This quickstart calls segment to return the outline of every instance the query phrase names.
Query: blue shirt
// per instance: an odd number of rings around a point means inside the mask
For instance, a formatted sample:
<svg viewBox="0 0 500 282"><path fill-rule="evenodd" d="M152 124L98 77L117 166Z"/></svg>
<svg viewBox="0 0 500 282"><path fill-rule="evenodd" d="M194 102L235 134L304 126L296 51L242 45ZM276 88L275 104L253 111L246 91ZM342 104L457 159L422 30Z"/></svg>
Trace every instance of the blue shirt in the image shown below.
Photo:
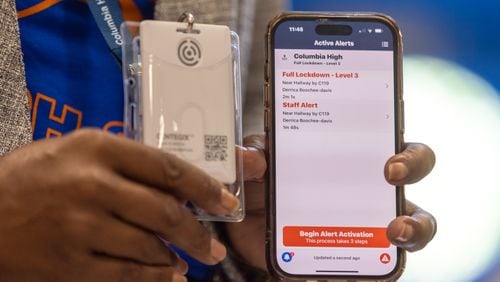
<svg viewBox="0 0 500 282"><path fill-rule="evenodd" d="M98 127L110 132L119 133L123 132L123 101L122 76L119 66L110 54L108 47L84 1L16 1L20 27L21 43L26 69L26 77L31 110L34 139L38 139L61 135L82 127ZM125 20L139 20L152 17L153 5L147 0L121 1Z"/></svg>
<svg viewBox="0 0 500 282"><path fill-rule="evenodd" d="M119 65L113 57L85 1L37 0L16 1L24 60L34 139L43 139L61 135L82 127L95 127L121 135L123 131L123 111L124 105L122 75ZM151 0L119 0L124 20L136 21L152 18L154 8ZM182 257L187 260L190 267L188 276L201 280L207 280L213 269L190 258L180 252Z"/></svg>

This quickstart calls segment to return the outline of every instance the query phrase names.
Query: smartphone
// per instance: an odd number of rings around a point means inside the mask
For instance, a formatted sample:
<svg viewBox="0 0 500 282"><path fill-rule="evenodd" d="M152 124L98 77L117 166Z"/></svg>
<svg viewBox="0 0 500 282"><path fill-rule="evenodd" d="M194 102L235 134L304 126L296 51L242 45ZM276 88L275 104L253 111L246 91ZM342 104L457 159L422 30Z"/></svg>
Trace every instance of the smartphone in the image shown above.
<svg viewBox="0 0 500 282"><path fill-rule="evenodd" d="M267 196L268 217L267 258L269 267L277 275L288 278L317 279L356 279L377 280L392 279L402 273L404 262L404 251L390 244L386 235L386 228L390 221L402 214L404 199L402 187L393 187L386 182L383 173L385 163L391 156L400 151L404 133L402 89L402 41L400 32L394 21L387 16L375 14L284 13L271 20L266 34L265 123L269 169Z"/></svg>

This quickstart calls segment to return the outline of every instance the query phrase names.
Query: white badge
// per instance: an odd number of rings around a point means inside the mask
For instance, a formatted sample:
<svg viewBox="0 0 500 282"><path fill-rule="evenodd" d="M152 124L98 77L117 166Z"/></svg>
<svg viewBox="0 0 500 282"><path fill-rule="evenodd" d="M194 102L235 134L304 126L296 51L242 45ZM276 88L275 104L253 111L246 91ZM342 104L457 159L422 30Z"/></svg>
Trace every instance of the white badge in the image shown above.
<svg viewBox="0 0 500 282"><path fill-rule="evenodd" d="M235 123L235 85L231 39L231 32L228 27L219 25L189 24L178 22L144 21L140 23L140 49L142 70L141 105L144 143L174 154L194 164L222 182L229 184L236 182L235 135L238 129Z"/></svg>

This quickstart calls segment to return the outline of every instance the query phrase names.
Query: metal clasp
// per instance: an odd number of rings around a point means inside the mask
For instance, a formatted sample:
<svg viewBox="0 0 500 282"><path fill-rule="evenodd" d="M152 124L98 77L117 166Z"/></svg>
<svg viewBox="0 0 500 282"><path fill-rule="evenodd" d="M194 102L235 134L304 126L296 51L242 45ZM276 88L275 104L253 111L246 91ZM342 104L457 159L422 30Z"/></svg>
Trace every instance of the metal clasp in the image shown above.
<svg viewBox="0 0 500 282"><path fill-rule="evenodd" d="M195 18L193 14L188 12L184 12L178 19L178 22L187 22L187 28L178 28L177 30L178 32L189 33L194 33L199 34L201 30L197 30L193 28L194 26Z"/></svg>

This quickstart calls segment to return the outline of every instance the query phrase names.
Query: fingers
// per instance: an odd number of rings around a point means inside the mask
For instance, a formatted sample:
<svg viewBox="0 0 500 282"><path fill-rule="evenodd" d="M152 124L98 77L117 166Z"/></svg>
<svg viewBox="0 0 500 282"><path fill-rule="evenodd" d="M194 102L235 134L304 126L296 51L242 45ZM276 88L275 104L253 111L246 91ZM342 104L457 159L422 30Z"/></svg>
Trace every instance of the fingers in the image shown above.
<svg viewBox="0 0 500 282"><path fill-rule="evenodd" d="M416 143L407 143L403 152L395 155L388 160L385 166L384 172L386 180L393 185L400 186L417 182L426 176L432 169L435 163L435 156L433 151L427 145Z"/></svg>
<svg viewBox="0 0 500 282"><path fill-rule="evenodd" d="M389 225L387 231L387 236L391 243L397 246L412 252L417 251L425 247L432 239L437 231L437 224L435 218L429 213L409 201L406 201L406 208L405 215L397 217Z"/></svg>
<svg viewBox="0 0 500 282"><path fill-rule="evenodd" d="M225 189L224 185L193 165L173 155L138 143L134 141L108 134L89 130L80 130L84 133L76 133L72 136L80 137L80 143L92 144L96 147L95 152L102 162L107 164L118 173L130 179L167 192L179 198L191 201L199 207L211 213L220 215L229 214L238 209L239 201Z"/></svg>
<svg viewBox="0 0 500 282"><path fill-rule="evenodd" d="M406 200L406 206L405 215L398 217L391 222L388 227L387 232L388 239L395 245L412 252L423 248L431 241L435 234L437 229L436 221L433 216L411 202ZM407 143L405 147L404 151L390 158L387 162L384 171L386 180L393 185L400 186L417 182L426 176L432 169L435 163L435 156L432 150L426 145L417 143Z"/></svg>
<svg viewBox="0 0 500 282"><path fill-rule="evenodd" d="M267 168L267 164L263 152L257 149L250 147L239 148L242 150L243 156L244 180L247 181L256 181L261 182L265 174Z"/></svg>
<svg viewBox="0 0 500 282"><path fill-rule="evenodd" d="M245 181L262 181L264 177L265 173L267 169L267 165L264 153L265 140L263 135L253 135L245 137L244 142L244 147L240 149L243 151L243 159L244 177Z"/></svg>
<svg viewBox="0 0 500 282"><path fill-rule="evenodd" d="M172 266L176 268L179 273L187 273L187 266L186 262L179 258L177 254L165 245L155 234L131 225L121 221L108 215L102 215L98 228L101 232L94 232L93 236L88 236L84 238L91 238L93 242L89 242L93 253L107 255L113 257L126 259L147 265L156 266Z"/></svg>
<svg viewBox="0 0 500 282"><path fill-rule="evenodd" d="M265 136L263 135L249 135L244 138L243 143L245 147L251 147L263 152L265 149Z"/></svg>
<svg viewBox="0 0 500 282"><path fill-rule="evenodd" d="M190 211L180 204L179 200L172 196L157 191L153 188L144 186L140 184L132 182L118 176L110 176L106 191L106 196L96 196L105 206L111 208L110 212L118 218L128 224L139 227L154 233L158 234L164 239L172 243L190 255L207 264L215 264L221 261L226 255L226 251L225 247L215 240L207 230L195 219Z"/></svg>
<svg viewBox="0 0 500 282"><path fill-rule="evenodd" d="M139 281L164 282L168 281L177 282L187 282L187 279L173 267L157 266L150 266L137 263L130 261L117 259L105 256L95 257L95 258L89 268L93 272L92 281L113 281L134 282ZM81 281L87 281L89 280L83 279Z"/></svg>

